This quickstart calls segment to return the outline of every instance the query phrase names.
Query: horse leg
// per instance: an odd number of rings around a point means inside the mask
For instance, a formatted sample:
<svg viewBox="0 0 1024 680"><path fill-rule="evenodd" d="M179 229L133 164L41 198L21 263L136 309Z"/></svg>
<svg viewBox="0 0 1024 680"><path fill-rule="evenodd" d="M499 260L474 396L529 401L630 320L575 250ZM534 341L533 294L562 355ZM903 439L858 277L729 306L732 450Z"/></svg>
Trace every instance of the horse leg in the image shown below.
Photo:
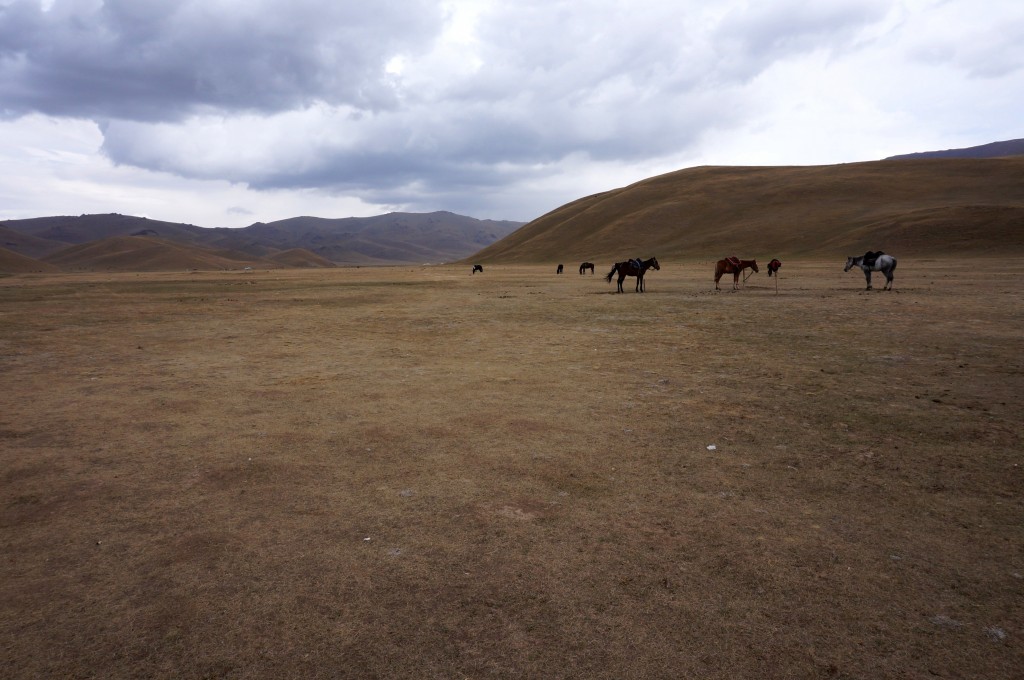
<svg viewBox="0 0 1024 680"><path fill-rule="evenodd" d="M872 279L871 270L864 270L867 285L866 290L872 290L871 277Z"/></svg>
<svg viewBox="0 0 1024 680"><path fill-rule="evenodd" d="M739 276L739 272L734 272L734 276L733 291L736 291L738 288Z"/></svg>
<svg viewBox="0 0 1024 680"><path fill-rule="evenodd" d="M620 273L617 282L617 293L623 293L623 283L625 275Z"/></svg>

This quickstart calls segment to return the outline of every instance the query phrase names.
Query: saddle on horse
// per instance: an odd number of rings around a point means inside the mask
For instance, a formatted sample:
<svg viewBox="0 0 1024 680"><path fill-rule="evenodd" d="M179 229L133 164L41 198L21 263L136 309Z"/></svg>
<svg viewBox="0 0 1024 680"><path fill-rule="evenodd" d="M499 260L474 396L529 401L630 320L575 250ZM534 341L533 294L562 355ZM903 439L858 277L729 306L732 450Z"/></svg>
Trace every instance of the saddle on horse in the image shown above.
<svg viewBox="0 0 1024 680"><path fill-rule="evenodd" d="M882 251L867 251L864 256L862 263L866 266L873 267L878 257L885 253Z"/></svg>
<svg viewBox="0 0 1024 680"><path fill-rule="evenodd" d="M742 266L742 263L738 257L733 256L725 258L725 260L739 270Z"/></svg>

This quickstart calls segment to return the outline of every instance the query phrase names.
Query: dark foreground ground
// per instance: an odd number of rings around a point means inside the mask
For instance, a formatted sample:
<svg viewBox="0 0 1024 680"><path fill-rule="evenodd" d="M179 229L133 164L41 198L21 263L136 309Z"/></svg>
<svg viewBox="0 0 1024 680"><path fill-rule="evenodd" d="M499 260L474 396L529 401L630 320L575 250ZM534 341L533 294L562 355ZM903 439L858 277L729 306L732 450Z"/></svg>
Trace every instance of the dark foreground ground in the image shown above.
<svg viewBox="0 0 1024 680"><path fill-rule="evenodd" d="M738 292L712 293L709 263L663 263L643 294L615 295L599 276L555 275L551 267L403 268L248 273L24 276L0 279L0 671L8 678L539 677L1016 678L1024 667L1024 515L1021 398L1024 383L1024 262L996 271L985 261L900 261L895 293L864 292L861 274L841 272L842 263L786 262L778 294L762 272Z"/></svg>

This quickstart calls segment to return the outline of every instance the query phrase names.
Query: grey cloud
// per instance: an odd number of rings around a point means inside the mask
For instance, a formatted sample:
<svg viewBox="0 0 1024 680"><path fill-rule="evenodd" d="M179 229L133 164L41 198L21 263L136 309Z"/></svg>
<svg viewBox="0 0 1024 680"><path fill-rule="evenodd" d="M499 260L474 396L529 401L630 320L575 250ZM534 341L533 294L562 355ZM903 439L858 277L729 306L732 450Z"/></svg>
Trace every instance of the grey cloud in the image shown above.
<svg viewBox="0 0 1024 680"><path fill-rule="evenodd" d="M318 134L317 130L335 130L343 122L326 118L311 129L296 129L296 142L273 143L260 134L233 134L248 145L266 145L256 162L244 160L225 164L214 158L198 164L189 139L161 140L166 132L142 124L106 126L104 150L113 161L194 177L221 178L259 188L322 188L355 194L366 201L406 204L455 189L480 195L527 177L541 177L567 158L575 156L601 161L633 161L674 154L694 143L703 130L735 121L739 110L729 86L701 87L717 60L714 47L686 28L707 20L701 10L686 10L671 2L639 18L625 3L600 2L588 12L573 10L575 3L545 3L497 4L493 12L483 14L479 28L478 70L464 75L395 82L401 104L392 109L369 112L339 136ZM289 156L311 132L320 142L305 149L300 163Z"/></svg>
<svg viewBox="0 0 1024 680"><path fill-rule="evenodd" d="M858 0L749 3L664 2L638 5L617 0L524 0L492 3L481 10L476 36L454 68L447 53L433 51L446 25L440 1L374 2L239 2L110 0L92 3L58 0L48 13L29 0L17 0L0 9L0 105L10 116L32 111L105 120L103 151L113 162L202 179L222 179L260 189L313 189L357 195L366 202L429 209L516 202L507 187L563 172L569 159L628 163L680 155L710 129L737 126L755 114L739 104L750 81L779 61L820 50L854 49L859 32L884 18L892 2ZM408 73L387 74L384 66L396 55L408 56Z"/></svg>
<svg viewBox="0 0 1024 680"><path fill-rule="evenodd" d="M595 110L571 111L550 102L546 107L520 103L465 111L457 104L438 102L424 109L376 114L345 127L344 115L323 112L323 118L310 121L258 121L253 129L233 131L230 123L207 130L115 121L104 127L104 151L114 162L206 179L223 179L261 189L330 188L339 192L354 193L368 201L375 190L388 195L387 203L402 203L401 196L415 197L408 187L433 191L454 187L477 193L543 173L572 155L599 161L648 159L672 152L693 142L701 130L729 119L734 109L726 95L694 96L653 106L625 102L614 111L595 104ZM292 127L292 134L275 132Z"/></svg>
<svg viewBox="0 0 1024 680"><path fill-rule="evenodd" d="M909 51L910 58L933 67L938 64L945 64L962 71L977 79L995 79L1004 77L1024 69L1024 43L1019 39L1024 33L1024 11L1018 11L1018 16L1004 20L998 32L988 32L982 35L971 32L970 28L941 39L927 39Z"/></svg>
<svg viewBox="0 0 1024 680"><path fill-rule="evenodd" d="M91 3L57 0L48 12L33 0L18 0L0 8L0 86L5 94L1 107L8 117L35 111L57 116L149 120L175 120L200 110L277 112L319 101L373 110L395 106L394 93L384 66L398 54L414 54L428 48L442 26L443 16L436 3L425 0L379 3L297 1L285 3L265 2L209 3L204 0L144 2L119 0Z"/></svg>
<svg viewBox="0 0 1024 680"><path fill-rule="evenodd" d="M857 35L865 28L883 21L891 8L892 3L884 0L843 0L835 2L819 2L815 0L791 0L783 2L753 4L732 10L714 33L717 77L733 80L753 78L779 60L817 50L835 52L855 48Z"/></svg>

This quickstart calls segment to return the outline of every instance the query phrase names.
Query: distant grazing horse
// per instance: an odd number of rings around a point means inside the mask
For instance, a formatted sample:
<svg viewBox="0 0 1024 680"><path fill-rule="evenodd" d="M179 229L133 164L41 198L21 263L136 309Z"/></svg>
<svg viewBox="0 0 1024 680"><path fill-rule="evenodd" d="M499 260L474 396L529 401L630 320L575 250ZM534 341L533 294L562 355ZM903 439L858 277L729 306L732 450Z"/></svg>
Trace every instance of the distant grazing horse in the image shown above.
<svg viewBox="0 0 1024 680"><path fill-rule="evenodd" d="M563 264L558 264L557 267L556 274L560 274L559 275L563 273Z"/></svg>
<svg viewBox="0 0 1024 680"><path fill-rule="evenodd" d="M584 274L585 270L589 269L591 274L595 274L595 265L590 262L583 262L579 268L579 274L582 275Z"/></svg>
<svg viewBox="0 0 1024 680"><path fill-rule="evenodd" d="M734 257L719 260L716 264L714 280L715 280L715 289L720 291L719 281L723 274L731 273L734 277L733 290L737 289L740 275L745 268L751 268L755 273L759 271L756 260L741 260Z"/></svg>
<svg viewBox="0 0 1024 680"><path fill-rule="evenodd" d="M472 273L474 274L478 271L482 273L483 269L482 265L476 264L473 267Z"/></svg>
<svg viewBox="0 0 1024 680"><path fill-rule="evenodd" d="M893 278L893 273L897 265L897 259L881 251L873 252L869 251L865 256L855 257L849 256L843 271L847 272L854 267L860 267L864 273L867 285L866 290L872 290L871 275L872 271L881 271L886 278L887 283L882 290L892 290Z"/></svg>
<svg viewBox="0 0 1024 680"><path fill-rule="evenodd" d="M626 276L632 276L637 277L636 292L645 292L644 276L648 269L652 268L656 270L660 270L660 266L655 257L653 257L645 261L641 261L638 259L615 263L610 273L606 276L606 280L610 283L614 275L618 272L617 288L617 292L622 293L623 289L622 283Z"/></svg>
<svg viewBox="0 0 1024 680"><path fill-rule="evenodd" d="M782 264L778 259L773 259L768 265L768 274L769 278L773 276L773 274L777 274L778 270L781 268Z"/></svg>

